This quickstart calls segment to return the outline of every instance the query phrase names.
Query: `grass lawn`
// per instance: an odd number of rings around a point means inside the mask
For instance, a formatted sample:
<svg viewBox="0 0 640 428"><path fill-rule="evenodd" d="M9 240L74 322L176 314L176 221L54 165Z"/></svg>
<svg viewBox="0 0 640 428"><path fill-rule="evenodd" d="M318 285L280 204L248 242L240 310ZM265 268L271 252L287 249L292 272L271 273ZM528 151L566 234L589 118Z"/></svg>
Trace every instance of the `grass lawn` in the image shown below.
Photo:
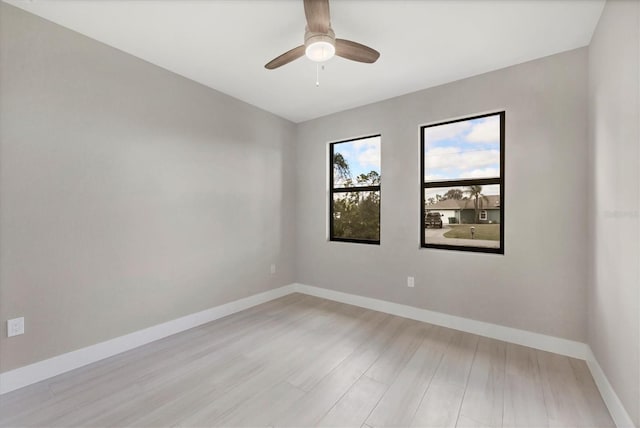
<svg viewBox="0 0 640 428"><path fill-rule="evenodd" d="M450 238L454 238L471 239L470 227L475 227L475 239L499 241L500 239L500 224L476 224L474 225L468 224L462 225L449 225L452 229L445 233L443 237Z"/></svg>

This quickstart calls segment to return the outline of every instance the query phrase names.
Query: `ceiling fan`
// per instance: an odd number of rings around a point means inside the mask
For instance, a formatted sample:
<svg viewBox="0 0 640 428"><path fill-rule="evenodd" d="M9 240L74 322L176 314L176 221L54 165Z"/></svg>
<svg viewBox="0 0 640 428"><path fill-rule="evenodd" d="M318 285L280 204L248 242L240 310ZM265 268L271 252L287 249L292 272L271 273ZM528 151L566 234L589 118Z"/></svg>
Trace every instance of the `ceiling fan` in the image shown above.
<svg viewBox="0 0 640 428"><path fill-rule="evenodd" d="M293 61L305 55L313 61L318 62L326 61L336 55L354 61L366 63L374 63L380 56L379 52L369 47L356 42L336 38L330 23L329 0L304 0L304 8L307 24L305 31L304 44L290 50L270 61L264 67L270 70L274 69Z"/></svg>

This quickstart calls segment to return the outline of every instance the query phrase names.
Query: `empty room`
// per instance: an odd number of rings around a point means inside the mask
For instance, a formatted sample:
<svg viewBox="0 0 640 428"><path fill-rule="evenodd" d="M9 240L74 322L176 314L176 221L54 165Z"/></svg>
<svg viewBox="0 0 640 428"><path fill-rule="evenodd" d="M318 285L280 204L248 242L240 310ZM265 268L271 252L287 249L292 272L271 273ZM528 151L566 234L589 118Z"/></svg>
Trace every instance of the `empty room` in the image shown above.
<svg viewBox="0 0 640 428"><path fill-rule="evenodd" d="M640 0L0 0L0 427L640 427Z"/></svg>

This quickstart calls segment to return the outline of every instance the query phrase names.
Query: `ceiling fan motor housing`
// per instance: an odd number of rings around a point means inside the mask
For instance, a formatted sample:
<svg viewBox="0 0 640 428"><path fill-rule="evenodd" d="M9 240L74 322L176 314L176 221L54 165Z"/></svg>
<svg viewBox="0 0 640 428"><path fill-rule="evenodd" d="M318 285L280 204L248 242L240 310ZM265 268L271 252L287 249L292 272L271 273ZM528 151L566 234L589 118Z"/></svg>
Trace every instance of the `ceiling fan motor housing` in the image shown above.
<svg viewBox="0 0 640 428"><path fill-rule="evenodd" d="M315 62L324 62L336 55L349 60L365 63L374 63L380 56L379 52L365 45L348 40L335 38L335 34L331 27L329 0L304 0L304 10L307 23L305 29L304 44L291 49L275 58L265 65L266 69L272 70L304 56Z"/></svg>

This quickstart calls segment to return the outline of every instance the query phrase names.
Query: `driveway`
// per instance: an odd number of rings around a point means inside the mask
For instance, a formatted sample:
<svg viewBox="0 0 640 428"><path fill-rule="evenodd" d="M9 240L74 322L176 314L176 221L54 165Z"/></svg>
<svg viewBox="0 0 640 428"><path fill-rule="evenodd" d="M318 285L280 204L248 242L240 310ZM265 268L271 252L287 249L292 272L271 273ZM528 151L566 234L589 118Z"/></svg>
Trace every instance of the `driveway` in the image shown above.
<svg viewBox="0 0 640 428"><path fill-rule="evenodd" d="M471 239L449 238L444 237L444 234L450 230L450 227L443 225L443 229L437 228L425 228L425 239L427 244L455 245L464 246L472 246L488 248L500 248L500 241L485 240Z"/></svg>

